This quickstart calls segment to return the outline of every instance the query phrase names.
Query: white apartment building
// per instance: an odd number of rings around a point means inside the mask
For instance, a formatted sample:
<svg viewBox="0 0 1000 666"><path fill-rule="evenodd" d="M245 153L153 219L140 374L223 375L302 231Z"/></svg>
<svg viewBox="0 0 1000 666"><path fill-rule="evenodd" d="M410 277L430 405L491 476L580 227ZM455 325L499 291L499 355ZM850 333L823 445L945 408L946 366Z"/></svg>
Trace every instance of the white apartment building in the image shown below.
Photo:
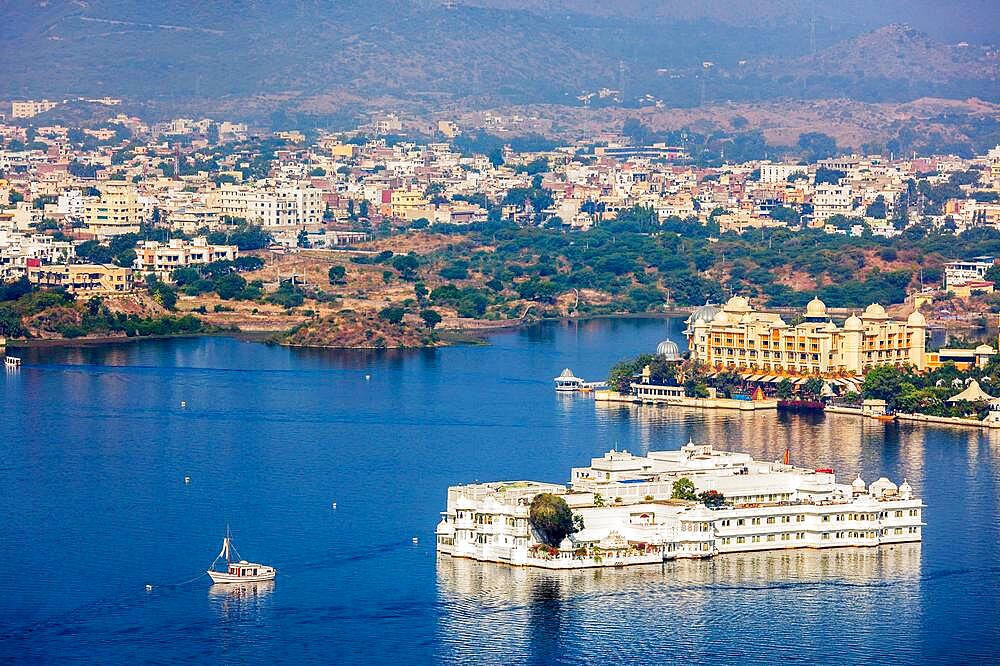
<svg viewBox="0 0 1000 666"><path fill-rule="evenodd" d="M26 276L28 267L44 264L65 263L75 257L75 247L70 241L56 241L53 237L43 234L29 234L0 230L0 280L6 281Z"/></svg>
<svg viewBox="0 0 1000 666"><path fill-rule="evenodd" d="M760 164L759 169L760 171L759 182L764 183L770 183L785 182L794 173L806 173L807 167L797 165L769 163L765 162Z"/></svg>
<svg viewBox="0 0 1000 666"><path fill-rule="evenodd" d="M57 201L56 212L68 218L78 220L84 220L86 209L86 200L80 190L70 190L64 192L59 195Z"/></svg>
<svg viewBox="0 0 1000 666"><path fill-rule="evenodd" d="M209 195L208 206L217 210L221 216L236 217L246 219L249 223L259 225L268 230L287 230L311 227L316 228L322 224L325 207L322 196L322 190L303 184L267 185L261 187L243 185L225 185Z"/></svg>
<svg viewBox="0 0 1000 666"><path fill-rule="evenodd" d="M450 487L446 509L436 530L437 552L476 560L558 569L645 564L680 558L703 558L725 553L781 549L873 546L921 540L923 505L905 480L898 486L884 477L869 485L859 477L850 484L838 484L833 469L808 469L778 462L757 461L747 454L714 450L713 446L689 443L677 451L655 451L644 457L614 450L592 460L590 466L572 469L569 487L528 481L483 483ZM557 547L544 546L530 523L530 503L540 492L561 496L575 515L582 519L583 529L565 538ZM692 482L696 493L715 491L723 495L725 502L714 509L695 501L672 499L674 483L683 478Z"/></svg>
<svg viewBox="0 0 1000 666"><path fill-rule="evenodd" d="M854 201L850 185L835 185L824 183L816 186L813 201L814 210L813 215L814 221L818 223L836 215L851 216L854 212Z"/></svg>
<svg viewBox="0 0 1000 666"><path fill-rule="evenodd" d="M984 281L987 271L995 265L995 257L981 256L970 260L947 262L944 266L945 286L946 290L957 285L961 285L971 281Z"/></svg>

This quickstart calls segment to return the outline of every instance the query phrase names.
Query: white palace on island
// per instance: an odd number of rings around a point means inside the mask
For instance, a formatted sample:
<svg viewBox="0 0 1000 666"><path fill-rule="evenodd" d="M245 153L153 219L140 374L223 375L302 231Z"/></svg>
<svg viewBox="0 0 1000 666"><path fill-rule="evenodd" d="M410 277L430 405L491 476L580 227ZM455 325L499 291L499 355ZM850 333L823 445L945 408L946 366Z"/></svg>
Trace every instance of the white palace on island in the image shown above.
<svg viewBox="0 0 1000 666"><path fill-rule="evenodd" d="M436 529L437 552L476 560L557 569L646 564L679 558L706 558L725 553L794 548L867 547L921 540L923 505L905 480L898 486L884 477L868 485L859 477L849 484L837 483L833 469L808 469L781 462L756 461L748 454L715 450L712 446L689 443L677 451L655 451L644 457L614 450L592 460L590 467L573 468L569 486L531 481L481 483L449 487L446 508ZM562 496L573 513L583 518L583 528L554 547L543 544L529 522L529 505L540 492ZM726 503L713 509L698 501L672 499L674 483L683 477L692 481L696 492L716 491L724 496Z"/></svg>

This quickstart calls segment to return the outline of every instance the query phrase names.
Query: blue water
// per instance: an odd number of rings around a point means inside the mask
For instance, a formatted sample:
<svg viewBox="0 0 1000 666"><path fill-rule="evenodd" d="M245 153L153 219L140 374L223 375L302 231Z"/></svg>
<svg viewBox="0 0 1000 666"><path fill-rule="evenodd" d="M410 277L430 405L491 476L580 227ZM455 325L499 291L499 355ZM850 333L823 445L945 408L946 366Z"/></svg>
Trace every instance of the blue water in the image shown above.
<svg viewBox="0 0 1000 666"><path fill-rule="evenodd" d="M0 660L21 662L410 663L848 663L995 663L1000 642L1000 433L876 423L848 416L751 415L642 407L599 407L586 397L555 395L551 379L567 366L586 379L598 379L621 357L652 350L664 334L680 339L677 321L622 320L551 324L494 335L490 345L379 353L296 350L222 338L134 342L108 346L19 350L25 367L0 378ZM567 480L569 468L614 447L641 451L677 448L691 438L777 460L788 447L795 464L836 468L842 479L907 478L927 504L925 541L909 547L768 553L632 569L549 574L435 557L433 532L448 484L495 479ZM243 557L279 567L277 582L237 592L212 587L202 573L215 556L228 523Z"/></svg>

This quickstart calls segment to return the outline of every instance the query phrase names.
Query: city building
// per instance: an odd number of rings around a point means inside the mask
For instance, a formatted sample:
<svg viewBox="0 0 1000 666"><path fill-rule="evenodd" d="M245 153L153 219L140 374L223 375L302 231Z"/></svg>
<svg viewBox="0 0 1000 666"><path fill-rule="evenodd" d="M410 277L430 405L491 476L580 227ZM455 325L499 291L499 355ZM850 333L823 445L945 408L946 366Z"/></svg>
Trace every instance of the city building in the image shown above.
<svg viewBox="0 0 1000 666"><path fill-rule="evenodd" d="M70 261L75 255L75 247L71 241L56 241L53 237L43 234L27 234L0 230L0 280L11 280L26 276L28 267Z"/></svg>
<svg viewBox="0 0 1000 666"><path fill-rule="evenodd" d="M30 118L55 108L60 103L44 99L40 100L33 100L13 101L11 104L11 118Z"/></svg>
<svg viewBox="0 0 1000 666"><path fill-rule="evenodd" d="M278 185L266 184L256 186L227 184L210 194L207 205L225 217L241 218L272 231L299 230L308 227L318 228L322 224L325 207L322 190L305 184Z"/></svg>
<svg viewBox="0 0 1000 666"><path fill-rule="evenodd" d="M784 462L756 461L748 454L715 450L712 446L689 443L676 451L653 451L644 457L614 450L592 460L590 466L572 469L569 487L532 481L481 483L449 487L446 508L436 529L437 552L454 556L523 566L564 569L651 563L680 558L707 558L718 554L781 549L875 546L921 540L923 504L905 480L898 486L884 477L868 485L859 477L849 484L837 483L834 470L797 467ZM530 504L541 492L560 496L584 526L555 546L544 545L530 521ZM710 497L702 502L675 498L675 483L684 479L691 483L692 496Z"/></svg>
<svg viewBox="0 0 1000 666"><path fill-rule="evenodd" d="M85 221L89 232L100 238L110 237L130 233L139 233L141 225L144 220L143 207L139 200L138 194L133 184L122 181L107 181L100 186L101 196L87 198L85 205Z"/></svg>
<svg viewBox="0 0 1000 666"><path fill-rule="evenodd" d="M965 261L955 261L944 263L944 290L950 290L958 285L962 285L968 282L984 282L987 271L995 265L995 258L990 256L981 256Z"/></svg>
<svg viewBox="0 0 1000 666"><path fill-rule="evenodd" d="M186 267L218 261L233 261L239 256L238 248L234 245L210 245L203 236L189 241L178 239L171 239L165 244L154 241L141 241L136 248L136 258L134 268L140 275L153 274L163 281L168 281L173 270Z"/></svg>
<svg viewBox="0 0 1000 666"><path fill-rule="evenodd" d="M63 265L50 265L28 266L27 277L30 282L44 288L63 288L70 293L85 295L108 295L128 293L134 289L133 269L106 264L67 264Z"/></svg>
<svg viewBox="0 0 1000 666"><path fill-rule="evenodd" d="M721 309L709 306L698 309L688 318L686 332L691 358L717 370L733 370L747 377L764 376L753 381L779 381L785 375L861 376L876 365L910 365L920 370L926 369L925 347L926 321L919 312L914 312L904 321L891 319L880 304L869 305L860 316L853 314L839 327L829 318L825 304L814 298L807 306L803 322L793 326L786 323L779 314L756 311L745 297L734 296Z"/></svg>
<svg viewBox="0 0 1000 666"><path fill-rule="evenodd" d="M203 229L214 231L220 227L221 223L220 216L216 209L203 206L182 206L169 214L168 221L171 229L188 235L192 235Z"/></svg>

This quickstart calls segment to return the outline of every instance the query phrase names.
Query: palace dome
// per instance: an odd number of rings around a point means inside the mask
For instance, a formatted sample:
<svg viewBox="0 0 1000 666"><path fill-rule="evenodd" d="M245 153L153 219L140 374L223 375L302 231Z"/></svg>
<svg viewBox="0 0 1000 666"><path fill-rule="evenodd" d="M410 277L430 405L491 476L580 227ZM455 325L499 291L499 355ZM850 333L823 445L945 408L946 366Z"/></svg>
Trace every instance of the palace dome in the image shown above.
<svg viewBox="0 0 1000 666"><path fill-rule="evenodd" d="M844 325L844 329L848 331L859 331L863 329L863 323L861 319L854 314L846 319Z"/></svg>
<svg viewBox="0 0 1000 666"><path fill-rule="evenodd" d="M896 494L898 489L897 486L885 477L881 477L876 481L869 485L869 493L874 497L882 497L886 495L892 495Z"/></svg>
<svg viewBox="0 0 1000 666"><path fill-rule="evenodd" d="M670 361L677 361L681 360L679 348L675 342L669 339L665 339L659 343L656 349L656 355L661 357L665 360Z"/></svg>
<svg viewBox="0 0 1000 666"><path fill-rule="evenodd" d="M719 308L707 302L706 304L695 309L689 317L686 323L691 324L698 322L703 322L707 323L711 322L719 311Z"/></svg>
<svg viewBox="0 0 1000 666"><path fill-rule="evenodd" d="M730 322L730 318L725 310L721 310L717 312L712 321L714 323L725 324Z"/></svg>
<svg viewBox="0 0 1000 666"><path fill-rule="evenodd" d="M726 303L723 309L727 312L740 313L747 312L751 310L750 304L748 299L742 296L732 296Z"/></svg>
<svg viewBox="0 0 1000 666"><path fill-rule="evenodd" d="M859 473L857 477L852 483L852 491L856 494L864 494L867 489L867 485L860 475Z"/></svg>
<svg viewBox="0 0 1000 666"><path fill-rule="evenodd" d="M912 498L913 489L911 485L910 485L905 478L898 488L899 496L904 500Z"/></svg>
<svg viewBox="0 0 1000 666"><path fill-rule="evenodd" d="M807 305L805 315L808 318L826 318L827 314L827 308L824 302L817 297L814 297Z"/></svg>
<svg viewBox="0 0 1000 666"><path fill-rule="evenodd" d="M884 307L875 303L871 303L865 310L862 316L862 319L874 319L881 320L888 319L888 316Z"/></svg>
<svg viewBox="0 0 1000 666"><path fill-rule="evenodd" d="M924 316L920 312L916 310L908 316L907 321L907 325L913 327L921 327L926 326L926 320Z"/></svg>

